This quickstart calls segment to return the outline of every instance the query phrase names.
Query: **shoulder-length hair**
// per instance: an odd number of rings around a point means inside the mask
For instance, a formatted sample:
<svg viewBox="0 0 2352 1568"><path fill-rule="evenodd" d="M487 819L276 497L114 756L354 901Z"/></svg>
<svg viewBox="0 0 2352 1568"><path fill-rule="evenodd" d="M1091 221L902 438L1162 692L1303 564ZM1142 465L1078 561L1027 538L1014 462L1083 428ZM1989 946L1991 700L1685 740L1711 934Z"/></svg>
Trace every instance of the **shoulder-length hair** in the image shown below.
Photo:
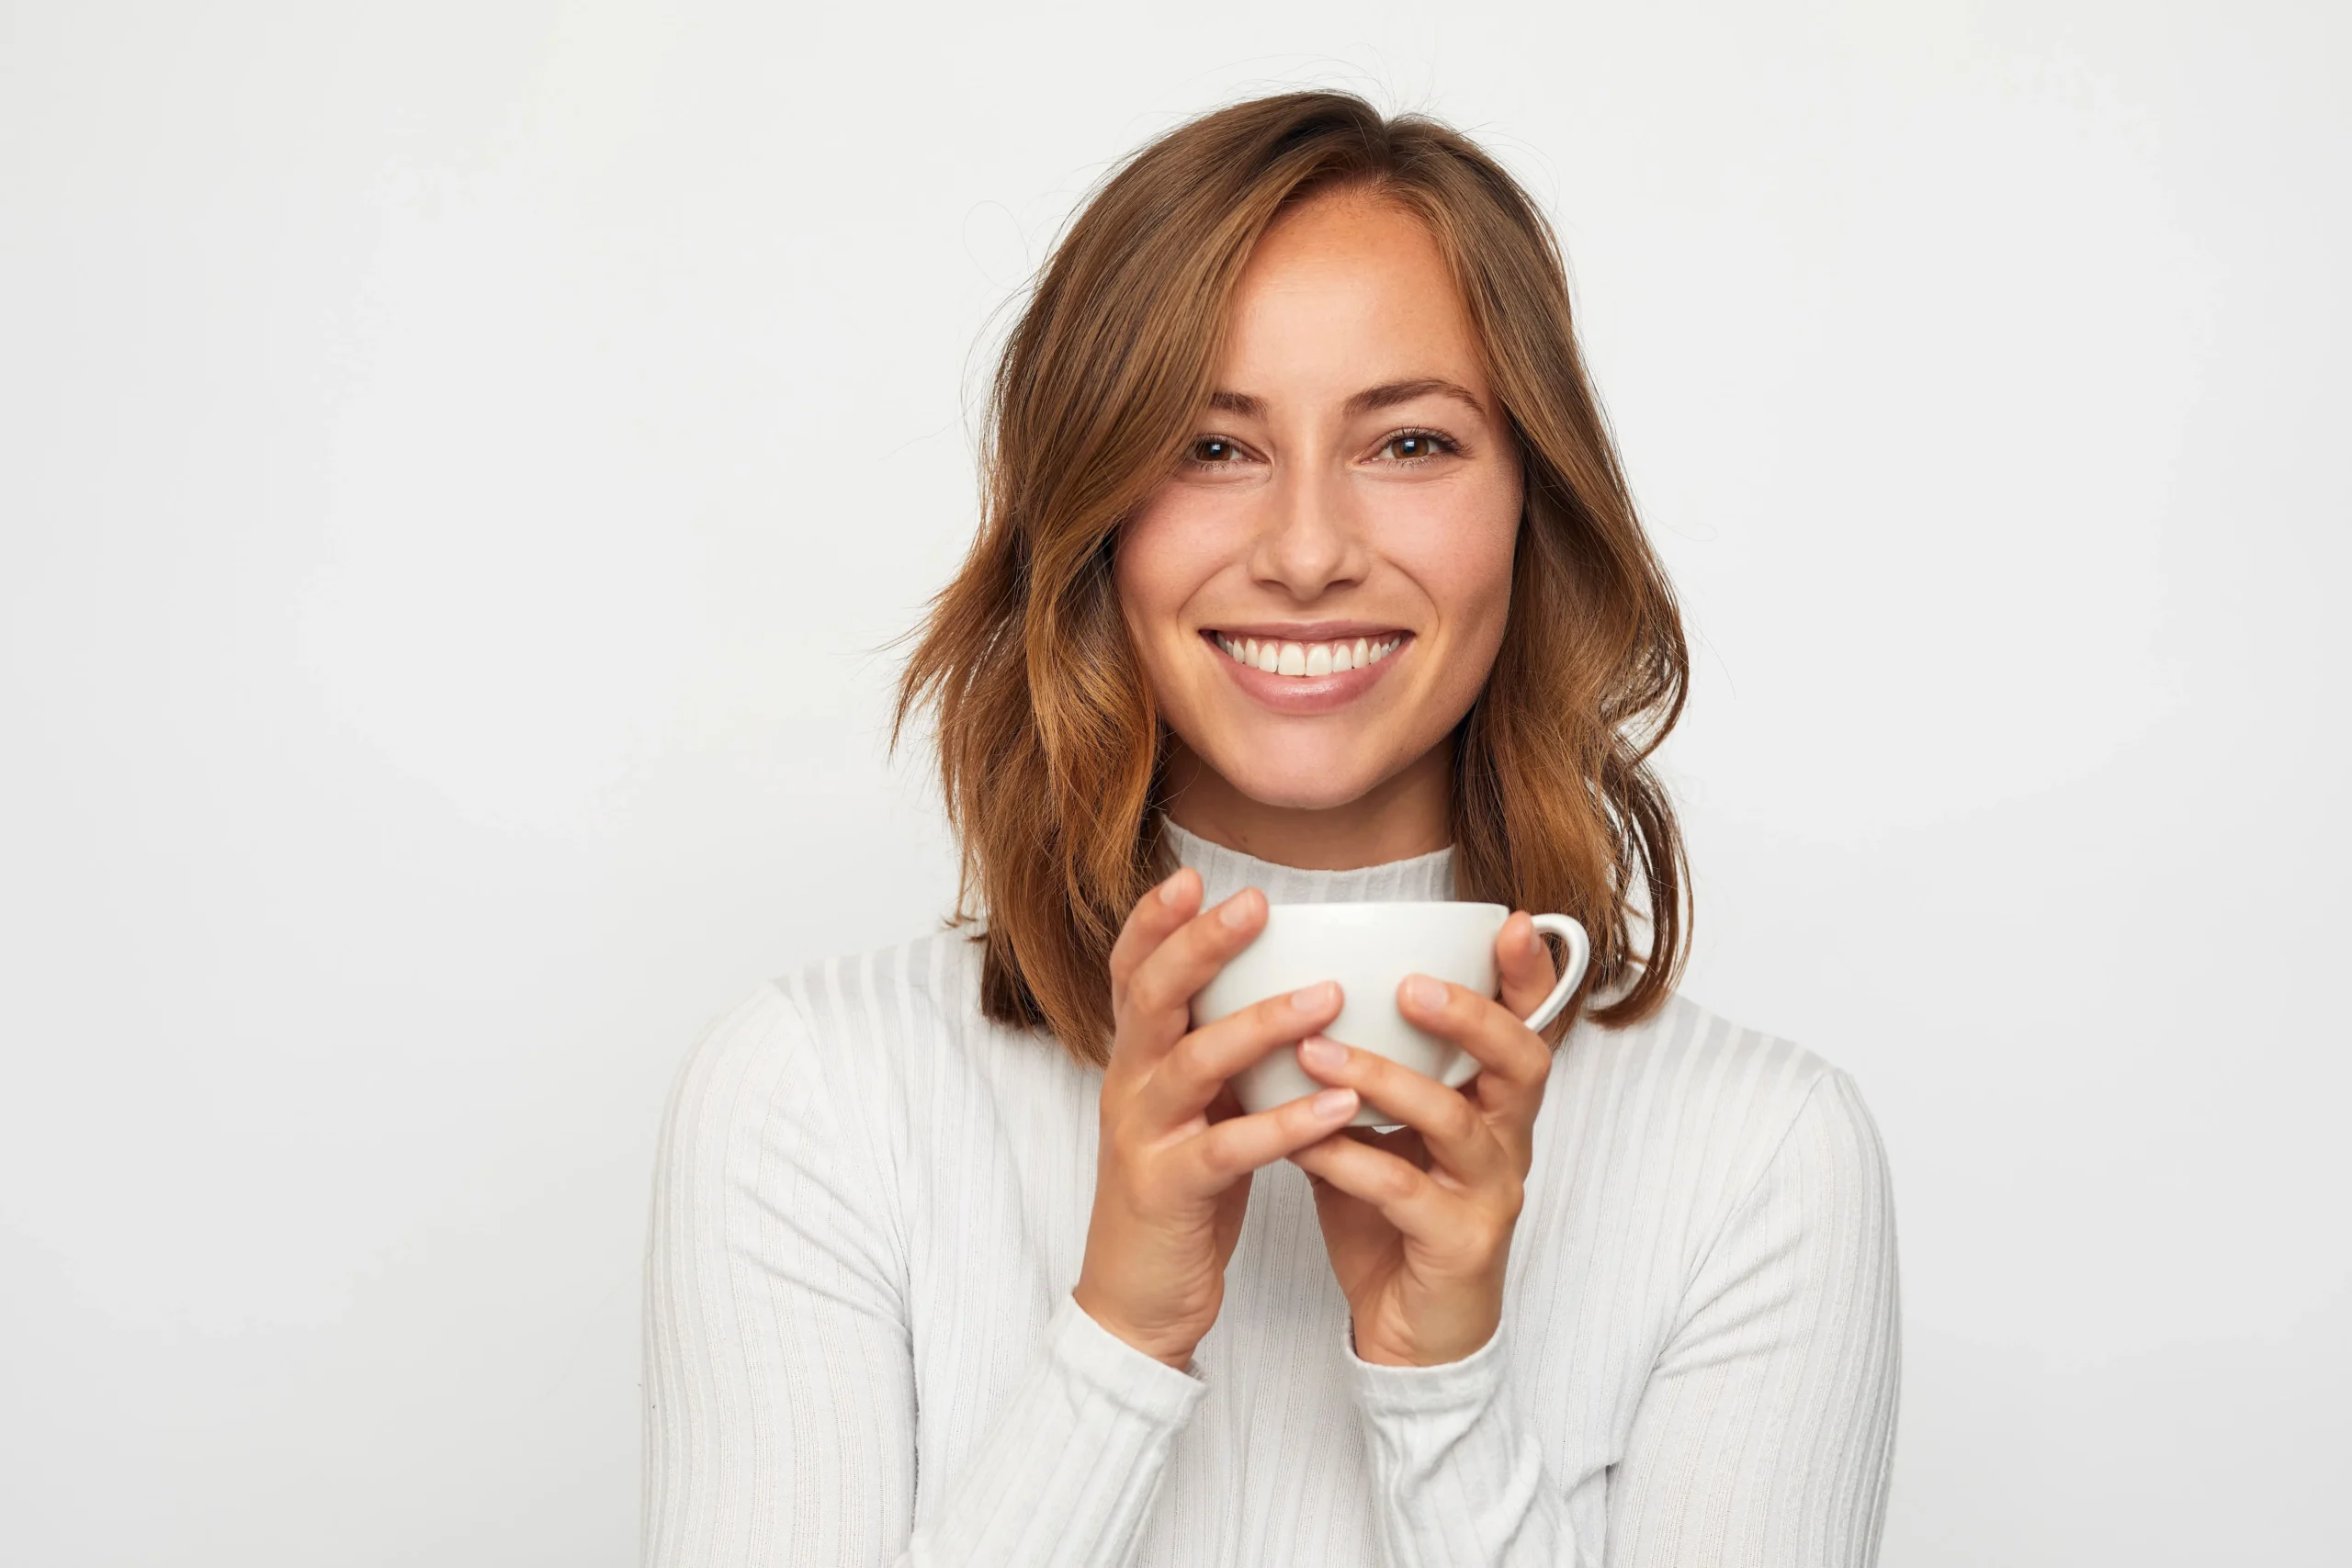
<svg viewBox="0 0 2352 1568"><path fill-rule="evenodd" d="M1123 522L1172 473L1211 390L1231 294L1255 243L1287 205L1338 186L1368 189L1426 221L1456 277L1523 463L1525 497L1506 632L1490 678L1456 732L1451 811L1457 897L1576 916L1594 939L1587 991L1609 994L1593 1019L1617 1026L1646 1017L1666 998L1688 948L1687 876L1672 807L1646 761L1679 716L1688 684L1687 646L1672 592L1644 535L1574 335L1566 272L1551 227L1515 180L1469 140L1425 116L1385 118L1359 96L1318 90L1257 99L1205 115L1152 141L1118 168L1078 214L1043 269L998 362L982 457L982 524L967 560L932 604L899 687L893 739L919 711L934 713L945 802L963 851L957 922L981 920L983 1011L1001 1023L1046 1029L1080 1062L1105 1064L1113 1031L1107 956L1132 905L1169 870L1158 824L1167 737L1116 603L1113 568Z"/></svg>

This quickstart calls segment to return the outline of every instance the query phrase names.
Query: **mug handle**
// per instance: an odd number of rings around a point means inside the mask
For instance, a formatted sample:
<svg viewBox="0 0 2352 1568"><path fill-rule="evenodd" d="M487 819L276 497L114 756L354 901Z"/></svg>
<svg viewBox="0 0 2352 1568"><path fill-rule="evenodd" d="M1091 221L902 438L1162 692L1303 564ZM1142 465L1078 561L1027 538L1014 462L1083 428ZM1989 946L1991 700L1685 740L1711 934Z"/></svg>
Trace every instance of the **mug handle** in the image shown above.
<svg viewBox="0 0 2352 1568"><path fill-rule="evenodd" d="M1566 1008L1584 976L1589 962L1590 945L1589 935L1579 922L1566 915L1545 914L1532 917L1533 927L1538 933L1557 936L1567 945L1567 958L1560 977L1552 990L1525 1022L1531 1030L1540 1031L1554 1021Z"/></svg>
<svg viewBox="0 0 2352 1568"><path fill-rule="evenodd" d="M1587 931L1577 920L1565 915L1544 914L1532 917L1535 931L1558 937L1567 945L1566 962L1553 989L1525 1021L1530 1029L1539 1031L1555 1021L1566 1008L1585 975L1590 959L1590 942ZM1481 1064L1466 1052L1457 1050L1455 1061L1440 1080L1449 1087L1458 1088L1478 1073Z"/></svg>

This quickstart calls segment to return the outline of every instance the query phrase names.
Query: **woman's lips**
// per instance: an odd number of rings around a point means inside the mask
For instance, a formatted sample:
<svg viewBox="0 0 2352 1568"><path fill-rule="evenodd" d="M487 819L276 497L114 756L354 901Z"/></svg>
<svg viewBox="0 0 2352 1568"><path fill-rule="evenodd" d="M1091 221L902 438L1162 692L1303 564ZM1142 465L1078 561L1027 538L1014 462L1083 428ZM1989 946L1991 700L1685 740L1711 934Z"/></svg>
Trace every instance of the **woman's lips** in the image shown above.
<svg viewBox="0 0 2352 1568"><path fill-rule="evenodd" d="M1309 638L1251 638L1209 627L1201 634L1211 656L1223 665L1242 691L1263 706L1286 715L1316 715L1340 709L1367 692L1414 643L1413 634L1394 628L1360 637ZM1317 673L1281 673L1283 666ZM1349 666L1343 670L1331 668L1341 661ZM1263 668L1271 659L1275 670ZM1254 650L1257 662L1247 661Z"/></svg>

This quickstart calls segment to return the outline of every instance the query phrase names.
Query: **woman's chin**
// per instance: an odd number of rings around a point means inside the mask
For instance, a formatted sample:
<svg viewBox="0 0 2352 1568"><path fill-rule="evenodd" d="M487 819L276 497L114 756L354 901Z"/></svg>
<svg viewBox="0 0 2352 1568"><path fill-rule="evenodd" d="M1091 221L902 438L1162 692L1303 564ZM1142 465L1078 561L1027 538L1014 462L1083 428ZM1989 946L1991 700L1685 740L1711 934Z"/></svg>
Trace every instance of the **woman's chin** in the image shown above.
<svg viewBox="0 0 2352 1568"><path fill-rule="evenodd" d="M1305 760L1292 760L1277 765L1242 767L1223 775L1236 792L1259 806L1283 810L1316 811L1335 809L1351 805L1378 786L1386 775L1379 769L1361 766L1317 766Z"/></svg>

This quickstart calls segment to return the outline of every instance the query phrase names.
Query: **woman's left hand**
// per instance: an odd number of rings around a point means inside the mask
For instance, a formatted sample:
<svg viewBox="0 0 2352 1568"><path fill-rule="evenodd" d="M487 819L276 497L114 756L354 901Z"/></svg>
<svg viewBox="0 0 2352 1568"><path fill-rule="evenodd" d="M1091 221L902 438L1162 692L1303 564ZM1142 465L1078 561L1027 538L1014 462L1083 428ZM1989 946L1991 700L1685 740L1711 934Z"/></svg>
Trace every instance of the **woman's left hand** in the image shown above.
<svg viewBox="0 0 2352 1568"><path fill-rule="evenodd" d="M1297 1060L1325 1084L1356 1089L1363 1101L1403 1125L1392 1134L1349 1128L1289 1156L1308 1173L1333 1269L1351 1310L1356 1354L1365 1361L1391 1365L1434 1365L1463 1359L1487 1343L1499 1325L1507 1258L1532 1158L1532 1132L1551 1065L1552 1049L1521 1021L1543 1001L1555 981L1550 953L1526 913L1514 912L1497 939L1501 1002L1424 976L1410 976L1399 988L1398 1005L1408 1022L1460 1046L1480 1065L1478 1075L1459 1090L1385 1059L1317 1036L1300 1044Z"/></svg>

